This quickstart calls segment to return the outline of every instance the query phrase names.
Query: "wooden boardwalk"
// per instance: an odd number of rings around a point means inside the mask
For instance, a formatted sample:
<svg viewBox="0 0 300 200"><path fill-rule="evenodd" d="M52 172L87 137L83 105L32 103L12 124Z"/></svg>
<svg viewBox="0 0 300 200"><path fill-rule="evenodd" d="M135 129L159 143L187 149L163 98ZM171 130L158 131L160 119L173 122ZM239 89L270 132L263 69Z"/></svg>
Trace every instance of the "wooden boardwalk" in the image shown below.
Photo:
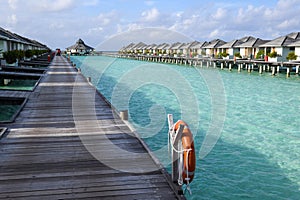
<svg viewBox="0 0 300 200"><path fill-rule="evenodd" d="M1 125L8 127L8 131L0 141L0 199L176 199L180 198L173 190L166 178L165 174L158 167L142 144L121 120L115 118L109 105L96 92L95 99L95 116L97 123L89 123L92 118L78 102L74 104L73 95L74 86L79 88L79 93L83 98L90 91L94 90L87 82L85 78L79 74L66 61L63 57L56 56L47 72L34 92L30 93L28 101L24 108L14 123ZM82 114L77 114L76 119L72 110L73 105L82 110ZM114 152L116 147L125 150L123 154ZM86 129L78 128L77 124L86 125ZM133 168L133 172L125 172L128 167ZM93 151L91 155L91 147L95 147ZM119 170L114 166L120 166ZM77 80L75 85L76 76Z"/></svg>

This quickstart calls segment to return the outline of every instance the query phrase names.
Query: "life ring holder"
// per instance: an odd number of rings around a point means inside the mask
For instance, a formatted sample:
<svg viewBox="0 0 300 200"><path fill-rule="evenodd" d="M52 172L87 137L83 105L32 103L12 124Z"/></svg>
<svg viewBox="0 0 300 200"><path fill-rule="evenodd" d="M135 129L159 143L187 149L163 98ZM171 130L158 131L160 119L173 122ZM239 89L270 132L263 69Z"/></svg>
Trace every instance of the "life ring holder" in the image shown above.
<svg viewBox="0 0 300 200"><path fill-rule="evenodd" d="M194 144L193 140L193 136L187 124L182 120L178 120L175 124L173 121L173 117L170 113L168 116L169 130L168 136L169 150L172 149L171 153L172 159L172 178L173 182L177 182L179 186L186 185L186 190L191 194L190 184L194 178L196 166L196 160Z"/></svg>

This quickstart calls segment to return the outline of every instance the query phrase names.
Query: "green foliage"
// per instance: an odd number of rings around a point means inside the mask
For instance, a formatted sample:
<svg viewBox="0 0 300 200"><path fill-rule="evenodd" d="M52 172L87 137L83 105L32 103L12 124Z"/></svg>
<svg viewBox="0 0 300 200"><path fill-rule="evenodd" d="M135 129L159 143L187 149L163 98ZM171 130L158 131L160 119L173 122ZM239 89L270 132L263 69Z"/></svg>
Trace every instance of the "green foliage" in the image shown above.
<svg viewBox="0 0 300 200"><path fill-rule="evenodd" d="M34 55L33 54L32 50L26 50L25 52L25 56L26 58L30 58Z"/></svg>
<svg viewBox="0 0 300 200"><path fill-rule="evenodd" d="M192 55L194 57L195 57L199 54L197 52L193 52Z"/></svg>
<svg viewBox="0 0 300 200"><path fill-rule="evenodd" d="M256 59L263 59L264 57L264 50L260 50L256 55Z"/></svg>
<svg viewBox="0 0 300 200"><path fill-rule="evenodd" d="M24 59L25 54L23 50L15 50L16 54L18 60L20 60Z"/></svg>
<svg viewBox="0 0 300 200"><path fill-rule="evenodd" d="M228 56L229 54L226 52L219 52L218 55L218 57L223 57L223 58Z"/></svg>
<svg viewBox="0 0 300 200"><path fill-rule="evenodd" d="M294 51L290 51L292 52L289 52L286 58L288 60L296 60L298 56L296 55Z"/></svg>
<svg viewBox="0 0 300 200"><path fill-rule="evenodd" d="M271 58L277 58L275 57L279 56L276 51L271 51L273 52L268 53L268 56Z"/></svg>
<svg viewBox="0 0 300 200"><path fill-rule="evenodd" d="M24 59L24 57L30 58L31 57L34 55L40 55L44 53L48 52L48 50L25 50L27 51L19 50L14 50L12 51L8 51L3 53L3 56L7 63L10 64L15 63L17 59L20 60Z"/></svg>
<svg viewBox="0 0 300 200"><path fill-rule="evenodd" d="M233 55L237 58L242 58L241 54L238 52L237 52Z"/></svg>
<svg viewBox="0 0 300 200"><path fill-rule="evenodd" d="M4 52L3 55L4 58L8 64L12 64L16 62L17 58L17 54L16 51L7 51L9 52Z"/></svg>

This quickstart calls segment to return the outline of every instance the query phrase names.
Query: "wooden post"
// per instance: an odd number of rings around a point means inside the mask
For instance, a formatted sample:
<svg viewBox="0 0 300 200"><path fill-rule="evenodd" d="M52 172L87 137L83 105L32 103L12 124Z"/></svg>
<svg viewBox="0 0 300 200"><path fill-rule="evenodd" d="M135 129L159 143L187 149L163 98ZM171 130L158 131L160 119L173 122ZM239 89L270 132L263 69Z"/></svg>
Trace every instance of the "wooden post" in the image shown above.
<svg viewBox="0 0 300 200"><path fill-rule="evenodd" d="M263 70L265 73L266 69L266 65L263 65Z"/></svg>
<svg viewBox="0 0 300 200"><path fill-rule="evenodd" d="M259 65L259 73L262 74L262 67L263 66Z"/></svg>
<svg viewBox="0 0 300 200"><path fill-rule="evenodd" d="M299 66L296 66L296 75L299 75Z"/></svg>
<svg viewBox="0 0 300 200"><path fill-rule="evenodd" d="M241 64L238 64L238 72L241 72Z"/></svg>
<svg viewBox="0 0 300 200"><path fill-rule="evenodd" d="M276 75L275 74L275 66L273 66L272 69L272 76Z"/></svg>
<svg viewBox="0 0 300 200"><path fill-rule="evenodd" d="M291 68L287 67L287 72L286 76L289 77L290 77L290 69Z"/></svg>
<svg viewBox="0 0 300 200"><path fill-rule="evenodd" d="M207 61L207 68L209 68L209 61Z"/></svg>
<svg viewBox="0 0 300 200"><path fill-rule="evenodd" d="M4 79L4 85L8 85L10 81L9 79Z"/></svg>
<svg viewBox="0 0 300 200"><path fill-rule="evenodd" d="M279 74L280 70L280 66L277 66L277 74Z"/></svg>
<svg viewBox="0 0 300 200"><path fill-rule="evenodd" d="M221 70L223 70L224 64L225 63L221 62Z"/></svg>
<svg viewBox="0 0 300 200"><path fill-rule="evenodd" d="M128 120L128 110L122 110L124 111L120 111L120 118L123 120Z"/></svg>
<svg viewBox="0 0 300 200"><path fill-rule="evenodd" d="M232 63L229 63L229 71L232 71Z"/></svg>

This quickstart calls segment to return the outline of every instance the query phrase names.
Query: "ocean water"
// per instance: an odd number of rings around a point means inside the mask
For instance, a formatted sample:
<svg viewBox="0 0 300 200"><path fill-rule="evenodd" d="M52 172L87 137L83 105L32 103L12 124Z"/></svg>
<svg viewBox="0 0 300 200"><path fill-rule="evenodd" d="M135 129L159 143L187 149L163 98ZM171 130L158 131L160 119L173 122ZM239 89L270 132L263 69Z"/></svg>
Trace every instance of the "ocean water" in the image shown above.
<svg viewBox="0 0 300 200"><path fill-rule="evenodd" d="M3 103L5 104L0 105L0 122L3 121L7 121L11 120L11 119L16 112L20 109L20 105L11 105L7 104Z"/></svg>
<svg viewBox="0 0 300 200"><path fill-rule="evenodd" d="M16 90L29 91L33 90L34 87L38 80L27 80L15 79L11 81L8 85L4 85L3 80L4 79L0 79L0 89L5 90Z"/></svg>
<svg viewBox="0 0 300 200"><path fill-rule="evenodd" d="M250 74L246 72L238 73L237 71L229 72L225 70L212 69L150 63L140 61L91 56L89 57L71 57L77 66L81 68L83 74L92 78L92 82L103 95L113 103L119 110L128 109L131 122L162 163L170 170L169 159L167 148L168 143L166 113L172 113L175 120L184 119L189 125L193 132L197 156L197 165L195 178L191 185L192 195L186 194L187 199L228 199L232 200L245 199L268 199L276 200L291 199L296 200L300 199L300 87L300 77L293 75L289 79L283 74L272 77L268 72L260 76L256 71ZM200 157L200 150L211 126L214 131L221 127L220 137L216 132L216 143L206 156Z"/></svg>

